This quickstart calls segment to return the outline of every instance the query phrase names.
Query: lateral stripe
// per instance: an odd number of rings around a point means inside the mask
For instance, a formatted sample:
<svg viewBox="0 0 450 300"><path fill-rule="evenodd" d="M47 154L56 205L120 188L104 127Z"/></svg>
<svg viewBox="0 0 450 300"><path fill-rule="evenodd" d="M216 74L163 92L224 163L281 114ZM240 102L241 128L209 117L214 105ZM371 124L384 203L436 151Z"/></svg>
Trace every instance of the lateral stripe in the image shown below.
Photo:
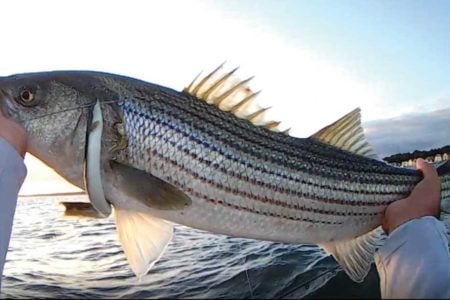
<svg viewBox="0 0 450 300"><path fill-rule="evenodd" d="M172 123L167 121L165 118L158 118L157 114L153 115L148 115L127 107L126 111L131 114L137 117L144 118L150 121L169 128L200 145L220 154L228 159L229 159L246 167L270 176L278 177L284 180L290 180L300 184L304 184L331 190L337 190L345 192L365 194L382 195L397 195L400 193L395 193L388 190L383 190L382 187L373 189L373 192L365 190L349 190L344 187L340 188L335 186L330 186L317 184L300 179L287 174L282 174L277 172L253 165L250 161L246 161L242 160L238 157L229 155L224 151L215 145L207 143L181 130ZM393 188L398 189L399 187L391 183L390 186L393 186ZM373 201L374 205L380 205L380 202ZM405 189L404 194L408 193L408 189ZM226 170L220 170L224 172L233 172ZM360 205L360 203L355 203L356 205ZM319 177L323 175L319 173ZM325 179L324 184L327 182ZM203 160L207 160L204 157ZM265 184L271 184L266 182ZM393 202L390 201L386 203Z"/></svg>

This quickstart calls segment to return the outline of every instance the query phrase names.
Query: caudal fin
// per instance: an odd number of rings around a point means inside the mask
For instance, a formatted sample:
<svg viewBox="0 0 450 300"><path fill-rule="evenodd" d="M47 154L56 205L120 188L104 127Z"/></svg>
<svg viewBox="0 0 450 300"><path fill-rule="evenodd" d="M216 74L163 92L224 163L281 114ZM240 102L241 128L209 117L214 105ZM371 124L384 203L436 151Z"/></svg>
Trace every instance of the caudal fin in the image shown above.
<svg viewBox="0 0 450 300"><path fill-rule="evenodd" d="M440 210L445 213L450 214L450 160L438 167L437 170L439 176L441 180L441 201Z"/></svg>
<svg viewBox="0 0 450 300"><path fill-rule="evenodd" d="M441 176L449 175L450 177L450 160L448 160L437 168L438 175Z"/></svg>

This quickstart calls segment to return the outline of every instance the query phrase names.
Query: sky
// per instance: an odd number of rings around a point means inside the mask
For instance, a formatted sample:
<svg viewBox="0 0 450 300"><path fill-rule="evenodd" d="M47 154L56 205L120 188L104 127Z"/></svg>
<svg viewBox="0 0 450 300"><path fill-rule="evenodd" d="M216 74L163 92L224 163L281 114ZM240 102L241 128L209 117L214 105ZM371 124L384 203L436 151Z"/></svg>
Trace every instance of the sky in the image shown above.
<svg viewBox="0 0 450 300"><path fill-rule="evenodd" d="M364 124L366 137L380 158L383 158L392 154L412 152L415 150L424 150L437 149L450 144L450 132L448 129L450 122L450 108L424 113L417 112L404 114L393 118L370 121Z"/></svg>
<svg viewBox="0 0 450 300"><path fill-rule="evenodd" d="M258 100L272 107L270 115L287 127L292 127L292 135L306 137L357 107L361 107L364 124L379 124L370 128L372 137L383 135L379 119L394 120L397 127L420 118L450 107L450 32L450 1L320 1L281 0L173 1L19 1L2 2L2 16L0 20L2 43L0 59L0 76L26 72L75 69L111 72L134 77L180 90L188 84L198 72L211 70L224 61L228 70L240 65L239 75L243 78L256 75L251 85L254 90L262 90ZM26 161L30 174L20 193L48 192L73 190L50 174L28 155ZM373 139L388 145L394 143L410 147L429 146L400 140L394 133L395 139ZM429 134L435 127L422 122L420 128ZM389 149L404 149L400 146Z"/></svg>

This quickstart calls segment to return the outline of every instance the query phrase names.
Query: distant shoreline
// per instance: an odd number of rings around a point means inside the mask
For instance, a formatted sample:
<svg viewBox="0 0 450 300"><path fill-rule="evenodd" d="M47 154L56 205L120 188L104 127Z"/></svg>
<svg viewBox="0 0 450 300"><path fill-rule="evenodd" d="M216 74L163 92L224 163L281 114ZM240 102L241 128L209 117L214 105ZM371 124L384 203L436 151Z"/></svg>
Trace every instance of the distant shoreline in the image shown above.
<svg viewBox="0 0 450 300"><path fill-rule="evenodd" d="M58 193L54 193L42 194L44 193L38 194L20 195L17 197L22 198L40 197L47 196L71 196L82 195L86 195L86 192L82 191L84 192L72 192Z"/></svg>

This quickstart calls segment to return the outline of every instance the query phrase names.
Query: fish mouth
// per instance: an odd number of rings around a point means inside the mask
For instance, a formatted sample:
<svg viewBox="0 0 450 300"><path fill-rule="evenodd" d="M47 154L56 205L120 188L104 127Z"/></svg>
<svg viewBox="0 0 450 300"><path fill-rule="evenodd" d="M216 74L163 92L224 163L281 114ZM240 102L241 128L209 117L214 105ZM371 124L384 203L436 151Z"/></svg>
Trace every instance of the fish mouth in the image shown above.
<svg viewBox="0 0 450 300"><path fill-rule="evenodd" d="M2 89L0 89L0 110L3 115L4 116L8 118L13 118L18 112L18 108L15 104L15 102L13 98L9 93Z"/></svg>

